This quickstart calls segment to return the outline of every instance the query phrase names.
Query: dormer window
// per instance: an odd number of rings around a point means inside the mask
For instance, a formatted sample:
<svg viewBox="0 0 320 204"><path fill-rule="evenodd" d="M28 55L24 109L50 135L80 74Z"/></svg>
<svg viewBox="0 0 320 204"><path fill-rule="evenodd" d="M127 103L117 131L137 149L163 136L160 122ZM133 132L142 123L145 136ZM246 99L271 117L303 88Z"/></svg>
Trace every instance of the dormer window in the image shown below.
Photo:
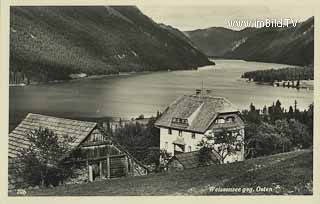
<svg viewBox="0 0 320 204"><path fill-rule="evenodd" d="M217 118L216 122L217 124L221 124L225 123L225 119L223 118Z"/></svg>
<svg viewBox="0 0 320 204"><path fill-rule="evenodd" d="M234 116L230 116L226 118L226 122L234 122L235 121L235 117Z"/></svg>
<svg viewBox="0 0 320 204"><path fill-rule="evenodd" d="M188 125L188 120L187 119L177 118L172 118L172 123L180 124L184 125Z"/></svg>

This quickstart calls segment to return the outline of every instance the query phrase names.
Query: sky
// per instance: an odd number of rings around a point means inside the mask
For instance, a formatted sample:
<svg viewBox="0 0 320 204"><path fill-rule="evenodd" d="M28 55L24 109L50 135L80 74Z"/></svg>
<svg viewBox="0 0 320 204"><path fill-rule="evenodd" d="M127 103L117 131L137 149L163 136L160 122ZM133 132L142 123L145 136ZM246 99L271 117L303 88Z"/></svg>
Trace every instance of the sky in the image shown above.
<svg viewBox="0 0 320 204"><path fill-rule="evenodd" d="M137 5L140 10L146 15L153 19L155 22L170 25L184 31L213 27L224 27L236 30L239 30L243 28L232 28L228 27L228 20L262 20L267 18L272 19L280 19L289 18L301 22L314 15L310 7L304 6L295 7L285 6L274 7L266 6L237 6L215 5L203 6L205 5L194 6L186 5L188 6L176 5L161 5L157 6L153 5Z"/></svg>

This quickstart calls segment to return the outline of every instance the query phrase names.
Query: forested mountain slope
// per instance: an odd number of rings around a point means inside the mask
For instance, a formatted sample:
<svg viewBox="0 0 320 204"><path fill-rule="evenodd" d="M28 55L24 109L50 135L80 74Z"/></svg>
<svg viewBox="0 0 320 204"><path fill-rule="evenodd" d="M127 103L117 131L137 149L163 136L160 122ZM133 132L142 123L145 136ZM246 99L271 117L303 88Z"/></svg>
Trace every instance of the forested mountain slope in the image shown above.
<svg viewBox="0 0 320 204"><path fill-rule="evenodd" d="M215 27L211 28L185 32L188 37L193 41L196 46L209 56L253 61L270 62L297 65L312 65L314 56L314 18L312 17L305 21L297 24L297 26L290 25L289 27L278 27L246 28L240 31L237 31L224 28L219 28Z"/></svg>
<svg viewBox="0 0 320 204"><path fill-rule="evenodd" d="M88 75L105 74L115 74L121 72L152 70L185 69L211 64L203 53L194 48L187 40L176 35L163 28L142 13L136 6L116 6L106 7L100 6L80 7L30 7L21 6L10 8L10 81L14 83L18 81L46 81L68 79L70 74L84 73Z"/></svg>

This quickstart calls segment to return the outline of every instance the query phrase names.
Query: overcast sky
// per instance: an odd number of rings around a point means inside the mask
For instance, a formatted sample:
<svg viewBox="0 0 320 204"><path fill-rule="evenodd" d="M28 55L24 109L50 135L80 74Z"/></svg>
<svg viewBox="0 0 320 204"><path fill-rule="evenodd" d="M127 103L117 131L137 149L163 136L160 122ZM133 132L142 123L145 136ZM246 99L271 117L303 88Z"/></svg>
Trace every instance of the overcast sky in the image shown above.
<svg viewBox="0 0 320 204"><path fill-rule="evenodd" d="M183 31L212 27L224 27L228 28L227 20L259 20L267 18L274 18L278 19L283 18L291 18L295 20L301 21L305 20L313 15L313 11L308 7L298 6L300 7L290 7L290 5L285 7L247 6L226 6L222 5L214 6L188 6L162 5L158 6L146 5L138 5L138 8L145 14L158 23L163 23L177 28ZM232 28L238 30L240 29Z"/></svg>

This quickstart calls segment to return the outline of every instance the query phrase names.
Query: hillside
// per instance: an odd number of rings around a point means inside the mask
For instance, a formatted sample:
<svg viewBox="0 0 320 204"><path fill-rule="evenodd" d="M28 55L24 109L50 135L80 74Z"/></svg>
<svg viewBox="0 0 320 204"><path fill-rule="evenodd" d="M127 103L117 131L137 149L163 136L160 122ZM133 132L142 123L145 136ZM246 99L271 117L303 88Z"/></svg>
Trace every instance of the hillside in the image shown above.
<svg viewBox="0 0 320 204"><path fill-rule="evenodd" d="M308 65L313 64L314 50L314 18L312 17L304 22L298 23L296 27L291 26L282 28L273 28L269 27L257 28L248 28L238 31L222 28L212 28L186 32L186 35L205 53L209 56L213 56L225 58L239 59L251 61L272 62L277 63L297 65Z"/></svg>
<svg viewBox="0 0 320 204"><path fill-rule="evenodd" d="M299 151L285 153L253 159L235 163L205 167L190 169L182 172L162 173L138 177L134 177L110 180L78 185L67 185L49 189L27 190L27 195L67 196L84 195L97 195L101 196L112 195L208 195L212 194L216 195L239 194L241 195L246 194L292 194L296 195L301 194L312 194L313 160L313 154L312 150L303 150ZM210 191L213 187L230 188L252 188L256 190L257 186L271 188L273 192L261 192L227 193Z"/></svg>
<svg viewBox="0 0 320 204"><path fill-rule="evenodd" d="M233 49L237 44L239 42L243 39L253 34L257 29L253 28L249 28L239 31L237 31L221 27L212 27L205 29L199 29L192 31L185 31L184 34L201 50L207 55L213 57L221 57L227 52Z"/></svg>
<svg viewBox="0 0 320 204"><path fill-rule="evenodd" d="M38 81L47 81L68 79L70 74L77 74L84 73L88 75L107 74L115 74L120 72L143 71L148 70L189 69L204 65L211 64L203 53L194 48L187 40L169 32L143 14L136 6L116 6L106 7L100 6L80 7L26 7L11 7L10 14L10 83L16 83Z"/></svg>

